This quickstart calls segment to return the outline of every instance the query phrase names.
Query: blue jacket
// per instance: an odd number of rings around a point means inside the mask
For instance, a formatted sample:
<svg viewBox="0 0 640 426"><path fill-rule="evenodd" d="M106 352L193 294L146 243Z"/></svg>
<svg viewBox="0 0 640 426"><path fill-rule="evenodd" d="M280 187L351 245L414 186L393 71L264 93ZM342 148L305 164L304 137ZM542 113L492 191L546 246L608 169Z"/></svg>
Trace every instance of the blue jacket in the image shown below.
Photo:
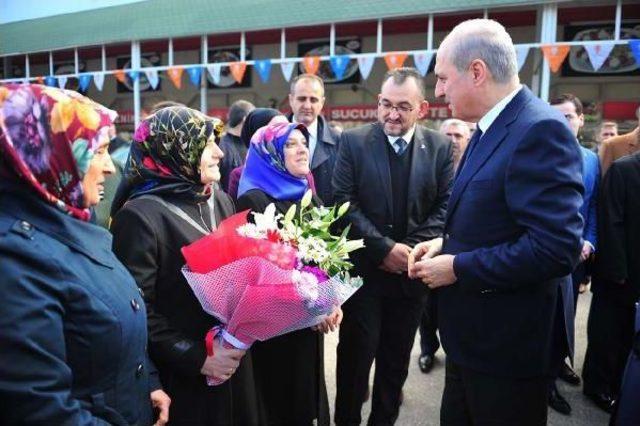
<svg viewBox="0 0 640 426"><path fill-rule="evenodd" d="M436 291L438 302L438 323L443 345L449 359L468 368L502 377L533 377L551 374L550 353L558 297L562 296L568 346L573 347L573 299L570 275L577 263L581 252L583 223L578 211L582 203L581 154L563 116L535 96L526 88L522 88L495 120L473 150L471 143L461 161L448 206L445 228L443 252L455 255L454 266L457 282Z"/></svg>
<svg viewBox="0 0 640 426"><path fill-rule="evenodd" d="M597 246L597 203L600 174L600 167L598 158L596 154L588 149L581 146L583 169L584 201L580 209L580 213L584 219L583 239L590 242L595 249Z"/></svg>
<svg viewBox="0 0 640 426"><path fill-rule="evenodd" d="M30 194L27 188L3 182L0 187L0 253L2 300L0 308L0 400L4 408L0 412L0 425L18 424L81 425L111 424L122 425L150 423L150 391L149 370L145 349L147 338L145 305L133 278L111 252L111 236L105 229L68 216Z"/></svg>

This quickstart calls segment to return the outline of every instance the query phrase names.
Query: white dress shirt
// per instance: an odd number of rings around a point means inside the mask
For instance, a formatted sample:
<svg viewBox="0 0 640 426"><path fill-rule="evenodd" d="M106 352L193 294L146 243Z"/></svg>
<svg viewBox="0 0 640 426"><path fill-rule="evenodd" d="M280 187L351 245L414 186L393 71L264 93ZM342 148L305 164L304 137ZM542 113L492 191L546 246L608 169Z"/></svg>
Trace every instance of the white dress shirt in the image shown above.
<svg viewBox="0 0 640 426"><path fill-rule="evenodd" d="M402 138L407 144L407 148L411 142L412 139L415 132L416 127L415 123L404 135L400 136L393 136L387 135L388 142L389 142L394 150L395 152L395 147L394 143L400 138Z"/></svg>
<svg viewBox="0 0 640 426"><path fill-rule="evenodd" d="M477 126L482 132L482 135L486 134L486 132L490 126L509 103L517 94L521 89L523 85L518 85L518 87L501 100L491 109L478 121Z"/></svg>
<svg viewBox="0 0 640 426"><path fill-rule="evenodd" d="M316 118L307 128L309 135L309 143L308 147L309 151L310 165L311 165L316 146L317 146L318 132L318 121Z"/></svg>

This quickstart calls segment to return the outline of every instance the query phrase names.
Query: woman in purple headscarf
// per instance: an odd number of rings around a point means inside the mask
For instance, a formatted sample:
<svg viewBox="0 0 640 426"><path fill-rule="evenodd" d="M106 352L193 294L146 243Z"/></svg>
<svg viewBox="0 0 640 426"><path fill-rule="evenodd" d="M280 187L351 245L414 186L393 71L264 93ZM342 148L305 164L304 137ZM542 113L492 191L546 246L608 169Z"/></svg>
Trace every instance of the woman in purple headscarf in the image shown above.
<svg viewBox="0 0 640 426"><path fill-rule="evenodd" d="M251 351L254 363L254 372L260 405L262 421L266 424L326 425L330 424L328 403L323 364L323 335L319 331L333 331L341 322L342 312L339 308L316 329L304 329L263 342L255 342ZM257 131L252 138L244 170L239 183L237 207L239 211L248 209L262 213L269 204L273 203L279 213L285 214L291 205L298 204L309 187L307 177L309 170L308 131L302 124L272 122ZM312 202L317 206L323 202L315 195Z"/></svg>

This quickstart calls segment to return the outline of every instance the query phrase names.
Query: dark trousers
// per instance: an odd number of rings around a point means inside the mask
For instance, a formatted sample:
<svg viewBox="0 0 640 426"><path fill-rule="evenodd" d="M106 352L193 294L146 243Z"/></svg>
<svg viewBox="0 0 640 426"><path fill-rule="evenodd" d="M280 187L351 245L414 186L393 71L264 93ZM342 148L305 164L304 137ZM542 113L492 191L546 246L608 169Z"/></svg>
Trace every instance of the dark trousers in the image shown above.
<svg viewBox="0 0 640 426"><path fill-rule="evenodd" d="M534 378L521 379L497 377L475 371L455 363L447 359L446 363L445 384L440 413L441 425L446 426L479 426L498 425L511 426L515 425L524 426L546 425L547 415L548 377L543 376Z"/></svg>
<svg viewBox="0 0 640 426"><path fill-rule="evenodd" d="M554 321L553 338L551 347L550 366L551 375L550 388L551 389L555 383L555 381L559 374L564 363L565 358L570 355L569 346L568 346L563 304L561 291L558 287L558 294L556 312Z"/></svg>
<svg viewBox="0 0 640 426"><path fill-rule="evenodd" d="M615 397L619 392L625 365L633 342L635 310L633 306L622 303L608 291L594 293L592 298L587 327L587 334L588 342L583 369L584 393L611 395ZM620 284L610 283L614 286Z"/></svg>
<svg viewBox="0 0 640 426"><path fill-rule="evenodd" d="M437 324L436 320L437 316L437 310L436 312L437 305L433 299L433 293L429 291L424 311L422 315L419 327L421 352L421 355L434 355L440 347L440 343L436 333L437 329Z"/></svg>
<svg viewBox="0 0 640 426"><path fill-rule="evenodd" d="M340 328L339 342L337 350L337 388L335 412L335 424L340 425L359 425L361 421L361 410L368 384L370 369L375 358L376 364L372 396L372 408L368 423L372 425L389 425L394 423L398 416L400 392L407 377L411 350L424 305L425 297L405 297L398 294L399 278L390 277L387 282L365 280L364 284L343 306L344 318ZM393 289L393 293L384 290Z"/></svg>
<svg viewBox="0 0 640 426"><path fill-rule="evenodd" d="M574 305L574 317L577 310L577 303L579 295L579 290L580 284L585 283L587 280L586 266L585 263L587 262L580 262L572 274L571 278L572 278L573 289Z"/></svg>

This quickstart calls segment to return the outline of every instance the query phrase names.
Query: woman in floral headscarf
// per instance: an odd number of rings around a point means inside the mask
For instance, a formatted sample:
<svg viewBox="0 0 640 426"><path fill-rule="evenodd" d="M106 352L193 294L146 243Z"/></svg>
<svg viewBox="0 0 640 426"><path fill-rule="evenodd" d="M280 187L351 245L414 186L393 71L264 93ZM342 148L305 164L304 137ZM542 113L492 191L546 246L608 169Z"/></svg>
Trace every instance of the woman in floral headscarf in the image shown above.
<svg viewBox="0 0 640 426"><path fill-rule="evenodd" d="M332 331L339 325L342 315L341 309L337 308L318 328L297 331L262 342L256 342L251 349L261 414L264 423L271 425L328 425L330 421L323 363L323 336L319 331L325 332ZM307 178L309 170L308 132L304 125L273 121L259 129L252 137L246 163L239 184L237 205L239 210L249 209L261 214L271 202L276 206L277 212L284 215L293 204L299 204L309 185ZM320 206L321 200L315 195L312 203Z"/></svg>
<svg viewBox="0 0 640 426"><path fill-rule="evenodd" d="M109 128L115 118L115 113L74 92L34 85L0 85L0 264L2 268L2 302L0 308L0 395L3 405L0 415L0 424L90 424L143 425L152 424L150 397L162 413L157 424L166 424L170 400L148 374L154 370L145 357L146 315L135 281L111 251L111 236L107 231L88 222L91 208L99 202L105 175L113 173L113 164L108 154Z"/></svg>
<svg viewBox="0 0 640 426"><path fill-rule="evenodd" d="M171 424L208 425L257 424L255 397L250 357L240 350L215 347L213 356L208 356L204 339L207 332L220 321L204 312L181 272L184 260L179 249L211 232L226 217L235 211L229 196L220 191L213 191L213 183L220 180L219 164L222 154L218 146L222 123L187 107L176 106L161 109L144 120L136 130L125 178L131 191L129 200L114 216L111 228L114 235L114 251L131 272L143 292L148 314L150 356L157 366L164 389L172 399ZM209 387L206 383L206 376L213 376L226 381L222 385Z"/></svg>

